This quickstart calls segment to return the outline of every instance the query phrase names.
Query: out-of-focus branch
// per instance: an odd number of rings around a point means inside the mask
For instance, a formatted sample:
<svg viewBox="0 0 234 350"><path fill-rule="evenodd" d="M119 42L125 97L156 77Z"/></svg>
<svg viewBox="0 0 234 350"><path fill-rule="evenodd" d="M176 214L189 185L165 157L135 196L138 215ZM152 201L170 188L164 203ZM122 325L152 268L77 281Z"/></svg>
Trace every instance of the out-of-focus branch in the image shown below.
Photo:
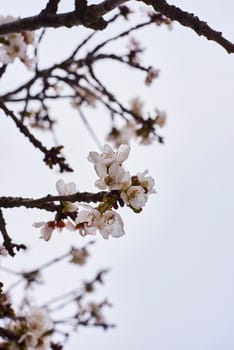
<svg viewBox="0 0 234 350"><path fill-rule="evenodd" d="M226 39L222 36L222 32L217 31L211 28L206 22L199 19L198 17L191 13L189 13L173 5L168 4L166 0L144 0L142 1L148 5L152 5L155 10L166 16L170 19L178 22L182 25L190 28L194 30L199 36L203 36L210 40L215 42L221 46L229 53L234 53L234 44Z"/></svg>
<svg viewBox="0 0 234 350"><path fill-rule="evenodd" d="M61 172L66 171L73 171L65 161L64 157L60 154L61 149L63 148L62 146L56 147L52 147L51 149L47 149L29 130L15 115L12 111L8 109L4 103L0 100L0 109L2 109L6 115L10 117L14 122L19 129L22 134L32 143L34 147L38 148L44 155L44 161L51 169L54 165L58 164Z"/></svg>
<svg viewBox="0 0 234 350"><path fill-rule="evenodd" d="M4 220L3 214L1 208L0 211L0 229L3 239L3 245L11 256L13 257L15 254L14 250L15 248L18 252L21 249L26 249L26 246L22 244L19 244L13 243L11 238L10 237L7 232L5 218Z"/></svg>

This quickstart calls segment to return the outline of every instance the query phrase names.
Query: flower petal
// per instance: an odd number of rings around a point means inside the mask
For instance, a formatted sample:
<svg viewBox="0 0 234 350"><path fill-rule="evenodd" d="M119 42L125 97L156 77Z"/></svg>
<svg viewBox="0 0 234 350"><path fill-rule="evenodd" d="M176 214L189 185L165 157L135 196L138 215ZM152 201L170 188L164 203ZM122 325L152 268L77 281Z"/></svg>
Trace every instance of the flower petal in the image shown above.
<svg viewBox="0 0 234 350"><path fill-rule="evenodd" d="M56 182L56 187L57 191L60 195L64 195L65 193L65 184L63 180L61 179Z"/></svg>

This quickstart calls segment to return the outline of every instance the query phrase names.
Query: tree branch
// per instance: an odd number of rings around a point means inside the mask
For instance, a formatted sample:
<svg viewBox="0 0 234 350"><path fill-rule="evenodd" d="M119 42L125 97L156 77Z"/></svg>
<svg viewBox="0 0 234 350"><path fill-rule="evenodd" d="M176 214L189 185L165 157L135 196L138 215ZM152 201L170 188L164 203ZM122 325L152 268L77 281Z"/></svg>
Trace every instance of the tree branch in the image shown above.
<svg viewBox="0 0 234 350"><path fill-rule="evenodd" d="M46 164L51 168L55 165L58 164L60 168L60 172L66 171L71 172L69 171L73 171L70 167L65 161L65 159L60 153L60 152L63 147L64 146L53 147L50 149L48 149L37 139L35 137L29 130L15 115L12 111L8 109L4 103L0 100L0 109L2 109L5 113L5 114L11 118L24 136L29 139L29 141L45 155L44 159L43 159Z"/></svg>
<svg viewBox="0 0 234 350"><path fill-rule="evenodd" d="M58 9L58 7L60 0L49 0L45 8L45 9L42 10L40 14L42 15L47 14L49 14L56 13Z"/></svg>
<svg viewBox="0 0 234 350"><path fill-rule="evenodd" d="M78 192L74 194L65 196L59 196L48 195L37 199L17 197L0 197L0 207L5 208L14 208L18 207L33 208L44 209L48 211L57 211L60 209L60 205L53 204L56 201L83 202L89 203L90 202L99 202L103 201L104 197L109 195L111 196L115 194L104 191L101 191L97 193L82 192Z"/></svg>
<svg viewBox="0 0 234 350"><path fill-rule="evenodd" d="M3 240L3 245L6 249L8 251L9 255L13 257L15 254L14 250L15 248L18 252L21 249L26 249L26 246L22 244L19 244L13 243L11 237L8 235L6 227L6 223L1 209L0 210L0 230L2 234Z"/></svg>
<svg viewBox="0 0 234 350"><path fill-rule="evenodd" d="M13 22L2 24L0 27L0 35L17 32L20 32L28 30L31 31L36 30L42 28L51 27L56 28L65 26L69 28L73 26L84 25L85 27L92 28L97 30L101 30L105 28L108 23L102 19L102 16L124 3L127 0L106 0L96 5L91 5L84 8L82 13L75 11L70 12L61 14L47 13L43 12L38 15L25 18Z"/></svg>
<svg viewBox="0 0 234 350"><path fill-rule="evenodd" d="M152 5L155 10L166 16L170 19L178 22L182 25L190 28L194 30L199 36L203 36L210 40L215 42L221 46L229 53L234 53L234 44L229 41L222 36L222 32L216 31L209 26L206 22L199 19L198 17L191 13L189 13L173 5L169 5L166 0L144 0L142 1L148 5Z"/></svg>

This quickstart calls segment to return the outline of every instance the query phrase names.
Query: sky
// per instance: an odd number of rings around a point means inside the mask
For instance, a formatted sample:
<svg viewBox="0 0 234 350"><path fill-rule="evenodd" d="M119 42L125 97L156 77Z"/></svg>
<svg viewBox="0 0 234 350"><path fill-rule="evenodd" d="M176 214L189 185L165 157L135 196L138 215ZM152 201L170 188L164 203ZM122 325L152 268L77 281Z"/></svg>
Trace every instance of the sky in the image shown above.
<svg viewBox="0 0 234 350"><path fill-rule="evenodd" d="M140 216L123 209L122 214L125 225L126 234L122 239L105 241L99 236L92 250L93 254L86 269L80 269L77 273L78 278L87 278L104 266L111 270L99 294L112 300L113 307L108 313L108 320L117 324L116 328L107 332L97 329L81 329L71 339L65 349L69 350L80 347L90 350L124 349L191 350L232 350L234 346L234 258L233 251L234 241L233 220L234 188L233 184L234 172L233 104L234 72L233 55L228 55L223 48L196 35L192 30L173 23L173 30L154 27L140 32L138 37L147 49L143 60L160 70L160 76L149 89L143 85L143 75L127 71L120 67L113 70L109 64L99 66L100 74L104 80L126 104L132 97L139 96L150 111L157 107L167 112L167 125L161 132L165 138L165 145L139 146L133 145L127 165L131 172L148 170L156 180L157 194L151 197ZM48 193L55 193L55 182L62 176L47 169L41 161L41 157L15 129L11 122L1 115L0 137L1 141L1 194L6 195L38 196ZM65 104L54 104L54 114L60 118L57 133L58 140L65 145L68 157L75 169L75 173L63 176L64 181L75 181L80 190L94 190L95 175L92 167L86 159L89 151L98 149L73 110ZM31 227L33 222L48 218L48 214L20 209L6 211L9 230L15 238L24 240L32 248L28 256L23 254L10 262L3 262L4 266L33 267L36 261L44 261L63 252L65 248L74 243L83 244L82 238L62 234L47 243L38 239L40 233ZM234 42L233 21L234 4L230 0L218 1L178 1L172 3L197 15ZM41 51L41 61L46 65L62 55L66 55L85 32L81 27L74 30L52 30L48 35ZM68 275L62 270L48 273L50 291L40 291L38 297L45 301L49 295L58 293L58 288L74 283L74 275ZM26 16L37 12L41 6L28 0L10 1L1 4L2 13ZM95 129L103 143L108 121L102 111L90 111L90 121L96 119ZM17 66L11 73L22 75ZM9 81L9 85L15 84L15 74ZM64 1L62 9L69 7ZM108 34L100 32L100 38ZM2 83L0 89L4 90Z"/></svg>

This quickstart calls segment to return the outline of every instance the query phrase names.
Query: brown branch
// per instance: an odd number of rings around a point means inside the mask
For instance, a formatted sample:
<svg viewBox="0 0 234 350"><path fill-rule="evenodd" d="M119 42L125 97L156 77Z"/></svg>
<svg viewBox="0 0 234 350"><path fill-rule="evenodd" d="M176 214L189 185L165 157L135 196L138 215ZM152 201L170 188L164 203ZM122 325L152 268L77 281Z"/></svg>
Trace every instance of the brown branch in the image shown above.
<svg viewBox="0 0 234 350"><path fill-rule="evenodd" d="M57 12L58 8L58 7L60 0L49 0L45 8L45 9L42 10L40 14L43 15L48 14L52 14Z"/></svg>
<svg viewBox="0 0 234 350"><path fill-rule="evenodd" d="M58 164L60 168L60 172L66 171L71 172L69 171L73 171L70 167L65 161L65 159L60 153L60 152L63 147L64 146L52 147L51 149L47 149L29 130L15 115L12 111L8 109L4 103L0 100L0 109L2 109L5 113L5 114L11 118L24 136L29 139L30 142L43 153L44 153L44 161L51 169L54 165Z"/></svg>
<svg viewBox="0 0 234 350"><path fill-rule="evenodd" d="M234 53L234 44L226 39L222 36L222 32L216 31L209 26L206 22L199 19L198 17L191 13L184 11L178 7L168 4L166 0L141 0L148 5L152 5L155 10L161 13L166 16L170 19L178 22L182 25L190 28L194 30L199 36L203 36L210 40L215 42L221 46L229 53Z"/></svg>
<svg viewBox="0 0 234 350"><path fill-rule="evenodd" d="M3 245L6 249L8 251L9 255L13 257L15 254L14 250L15 248L18 252L21 249L26 249L26 246L22 244L19 244L13 243L11 238L8 234L6 228L6 224L5 220L3 216L2 210L0 208L0 230L2 234L3 240Z"/></svg>
<svg viewBox="0 0 234 350"><path fill-rule="evenodd" d="M94 202L94 203L103 201L104 197L109 195L107 191L101 191L97 193L82 192L78 192L74 194L65 196L57 195L59 196L48 195L37 199L17 197L0 197L0 207L5 208L13 208L20 207L31 208L44 209L48 211L57 211L60 209L60 205L53 204L57 201L59 202L63 201L76 202L85 202L87 203ZM117 195L110 192L109 196Z"/></svg>
<svg viewBox="0 0 234 350"><path fill-rule="evenodd" d="M92 28L97 30L101 30L105 28L108 23L101 17L127 1L125 0L106 0L96 5L92 5L85 7L83 13L78 14L76 10L71 12L60 14L43 13L38 15L21 19L13 22L2 24L0 27L0 35L17 32L21 32L27 30L31 31L36 30L42 28L51 27L56 28L65 26L69 28L73 26L84 25L85 27Z"/></svg>
<svg viewBox="0 0 234 350"><path fill-rule="evenodd" d="M8 340L12 340L16 341L19 340L19 336L18 336L13 332L9 330L2 327L0 327L0 337L2 337L4 339ZM4 348L4 347L2 348L6 350L7 349L6 347Z"/></svg>

